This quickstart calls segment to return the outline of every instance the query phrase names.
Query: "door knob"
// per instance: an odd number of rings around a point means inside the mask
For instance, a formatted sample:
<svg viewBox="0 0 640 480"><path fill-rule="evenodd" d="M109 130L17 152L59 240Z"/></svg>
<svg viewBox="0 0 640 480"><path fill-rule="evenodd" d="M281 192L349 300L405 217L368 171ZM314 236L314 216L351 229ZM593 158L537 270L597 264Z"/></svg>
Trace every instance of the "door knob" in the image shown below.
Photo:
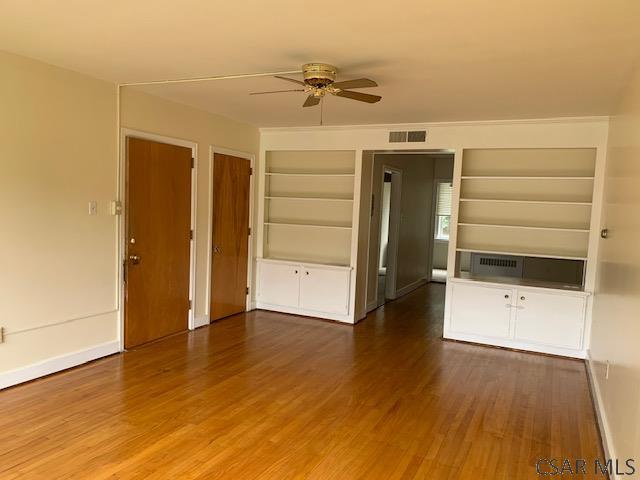
<svg viewBox="0 0 640 480"><path fill-rule="evenodd" d="M221 253L221 249L218 247L220 246L214 245L213 252L216 253Z"/></svg>
<svg viewBox="0 0 640 480"><path fill-rule="evenodd" d="M129 261L133 264L139 264L140 262L140 256L136 255L130 255L129 257Z"/></svg>

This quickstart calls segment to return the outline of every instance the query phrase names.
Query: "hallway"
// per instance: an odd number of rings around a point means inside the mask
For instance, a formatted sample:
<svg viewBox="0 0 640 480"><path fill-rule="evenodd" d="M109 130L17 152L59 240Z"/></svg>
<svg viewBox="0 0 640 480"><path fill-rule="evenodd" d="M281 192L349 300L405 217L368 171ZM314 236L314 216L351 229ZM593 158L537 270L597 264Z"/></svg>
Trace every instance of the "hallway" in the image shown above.
<svg viewBox="0 0 640 480"><path fill-rule="evenodd" d="M593 459L602 455L583 362L440 340L444 285L432 283L374 311L356 327L270 312L257 311L232 317L191 333L180 334L148 346L0 392L0 473L3 479L25 478L222 479L393 479L536 479L535 462L540 458Z"/></svg>

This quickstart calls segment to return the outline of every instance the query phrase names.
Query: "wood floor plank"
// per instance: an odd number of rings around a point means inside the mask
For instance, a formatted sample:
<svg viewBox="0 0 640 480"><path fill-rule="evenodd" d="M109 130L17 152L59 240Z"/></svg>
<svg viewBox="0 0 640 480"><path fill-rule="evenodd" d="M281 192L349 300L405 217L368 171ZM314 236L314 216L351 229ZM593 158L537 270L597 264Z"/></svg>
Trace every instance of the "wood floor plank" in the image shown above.
<svg viewBox="0 0 640 480"><path fill-rule="evenodd" d="M583 458L590 462L602 456L584 365L578 361L441 340L444 286L432 283L371 313L364 322L351 326L263 311L234 316L207 327L7 390L0 393L0 478L84 479L332 479L536 479L535 462L540 458Z"/></svg>

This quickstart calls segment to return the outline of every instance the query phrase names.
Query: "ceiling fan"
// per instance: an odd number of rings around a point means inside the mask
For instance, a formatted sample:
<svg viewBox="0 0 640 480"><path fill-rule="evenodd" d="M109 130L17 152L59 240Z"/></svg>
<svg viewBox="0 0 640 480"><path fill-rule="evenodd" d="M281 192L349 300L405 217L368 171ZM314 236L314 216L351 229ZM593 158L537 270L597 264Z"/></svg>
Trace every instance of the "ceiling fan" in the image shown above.
<svg viewBox="0 0 640 480"><path fill-rule="evenodd" d="M367 94L349 90L354 89L376 87L378 86L376 82L372 80L364 78L335 82L337 71L336 67L328 64L320 63L310 63L303 65L302 70L304 81L277 75L273 77L298 84L301 88L285 90L258 92L249 93L252 95L294 92L303 92L308 95L302 107L309 107L318 105L327 93L337 96L368 103L375 103L381 100L382 96Z"/></svg>

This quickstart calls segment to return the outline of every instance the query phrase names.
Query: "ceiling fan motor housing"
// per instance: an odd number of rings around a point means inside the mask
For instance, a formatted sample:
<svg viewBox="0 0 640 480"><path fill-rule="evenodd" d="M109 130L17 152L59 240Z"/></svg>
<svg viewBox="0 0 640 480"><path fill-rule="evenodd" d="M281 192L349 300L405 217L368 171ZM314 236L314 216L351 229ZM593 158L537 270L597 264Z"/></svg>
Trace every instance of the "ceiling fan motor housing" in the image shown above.
<svg viewBox="0 0 640 480"><path fill-rule="evenodd" d="M318 63L309 63L304 65L303 66L303 70L304 82L309 85L316 88L323 88L330 85L335 82L337 71L336 67L328 64Z"/></svg>

